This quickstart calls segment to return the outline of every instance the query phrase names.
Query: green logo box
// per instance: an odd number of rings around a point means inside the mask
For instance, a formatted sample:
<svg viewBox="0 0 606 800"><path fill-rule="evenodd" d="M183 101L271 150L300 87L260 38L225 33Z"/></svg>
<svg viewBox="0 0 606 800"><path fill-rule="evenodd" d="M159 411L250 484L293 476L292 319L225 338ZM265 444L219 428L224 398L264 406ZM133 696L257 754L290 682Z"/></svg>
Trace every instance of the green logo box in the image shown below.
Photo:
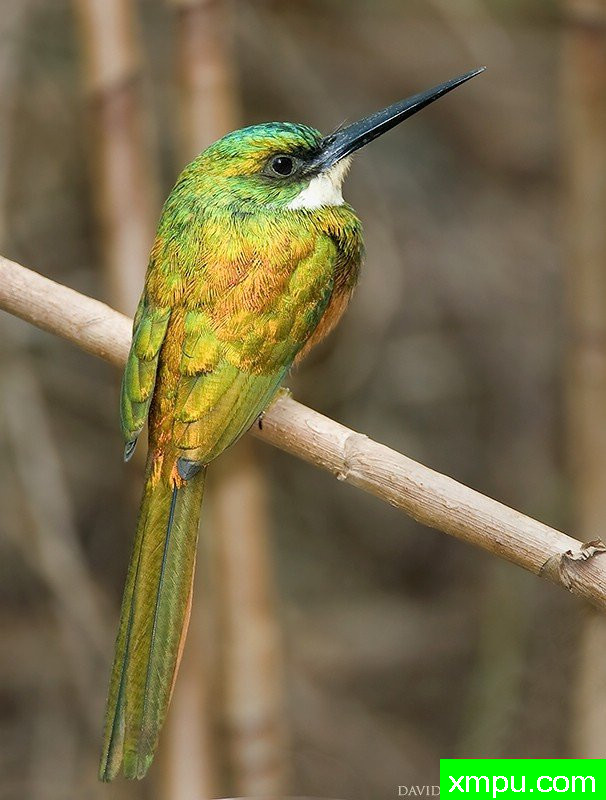
<svg viewBox="0 0 606 800"><path fill-rule="evenodd" d="M606 759L440 759L440 796L455 798L474 797L504 800L531 796L539 798L544 795L550 795L554 798L571 797L589 797L606 798Z"/></svg>

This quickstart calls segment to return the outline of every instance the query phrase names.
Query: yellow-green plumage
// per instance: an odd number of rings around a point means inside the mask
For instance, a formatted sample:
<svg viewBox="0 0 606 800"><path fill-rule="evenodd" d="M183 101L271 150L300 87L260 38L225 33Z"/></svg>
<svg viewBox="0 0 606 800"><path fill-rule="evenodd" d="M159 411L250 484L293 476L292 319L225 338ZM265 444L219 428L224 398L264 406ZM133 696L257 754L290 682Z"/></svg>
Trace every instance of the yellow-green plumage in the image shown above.
<svg viewBox="0 0 606 800"><path fill-rule="evenodd" d="M293 211L286 207L310 179L275 185L260 173L270 155L296 147L318 148L320 134L302 126L268 125L237 132L212 146L186 169L166 202L150 259L144 291L133 325L133 339L121 389L121 420L128 458L144 425L148 420L149 442L145 487L125 590L109 693L100 777L109 781L122 770L127 778L142 778L151 763L168 706L187 625L206 465L240 437L270 403L295 358L333 326L344 309L356 281L362 249L360 226L350 207L343 205Z"/></svg>

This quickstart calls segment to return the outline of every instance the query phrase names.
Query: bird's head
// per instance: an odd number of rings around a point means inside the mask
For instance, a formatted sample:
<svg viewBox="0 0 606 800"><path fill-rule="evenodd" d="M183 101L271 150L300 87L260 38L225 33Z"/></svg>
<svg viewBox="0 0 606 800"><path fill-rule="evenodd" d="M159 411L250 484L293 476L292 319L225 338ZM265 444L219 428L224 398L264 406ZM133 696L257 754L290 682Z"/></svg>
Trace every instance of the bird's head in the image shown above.
<svg viewBox="0 0 606 800"><path fill-rule="evenodd" d="M274 210L310 210L343 204L341 189L353 153L461 84L483 71L482 67L378 111L327 136L314 129L302 124L272 122L236 130L209 146L186 170L183 177L199 184L209 205L231 206L234 210L253 211L263 207Z"/></svg>

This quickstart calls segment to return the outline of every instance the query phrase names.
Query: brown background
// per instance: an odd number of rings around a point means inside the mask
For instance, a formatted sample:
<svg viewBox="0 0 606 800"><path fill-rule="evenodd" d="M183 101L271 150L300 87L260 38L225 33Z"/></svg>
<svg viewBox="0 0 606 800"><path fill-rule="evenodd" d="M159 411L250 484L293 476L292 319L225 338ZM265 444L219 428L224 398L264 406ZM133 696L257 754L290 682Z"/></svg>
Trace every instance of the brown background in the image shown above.
<svg viewBox="0 0 606 800"><path fill-rule="evenodd" d="M345 191L364 222L368 257L358 291L343 325L288 381L297 399L557 528L572 524L575 501L569 458L567 287L563 239L567 217L562 165L568 157L562 134L569 110L561 77L578 55L562 48L569 21L557 3L538 0L367 0L241 0L224 9L227 32L218 68L233 73L232 110L244 125L272 119L302 121L326 130L480 64L489 71L358 154ZM374 799L395 797L398 785L437 783L439 756L560 756L590 753L577 745L586 712L576 690L589 668L578 655L586 618L580 603L521 571L413 523L397 511L283 454L256 443L241 454L267 497L273 578L260 574L264 603L248 634L278 621L284 657L284 712L279 731L251 730L248 741L265 740L262 770L234 754L223 696L221 591L217 591L209 644L220 654L195 668L193 683L206 681L213 699L171 721L192 745L197 713L208 715L216 795L286 789L298 794ZM175 781L168 733L160 745L164 752L143 784L105 787L95 783L101 718L119 601L140 484L140 464L123 466L117 420L117 377L109 367L49 336L2 315L0 332L0 799L190 797ZM3 99L3 253L79 291L119 304L107 273L99 215L98 91L91 95L82 76L82 35L68 0L21 0L23 15L10 0L0 1L0 25L11 90ZM174 9L159 0L133 3L140 19L141 69L136 85L145 108L144 135L161 197L167 194L182 162L177 65L180 55ZM280 684L282 673L270 653L259 685L251 675L251 703ZM235 488L227 503L246 525L254 512ZM263 532L257 553L240 568L263 572ZM203 569L216 589L225 576L210 558ZM195 759L176 766L179 773L199 770ZM203 610L192 619L193 631L202 629ZM212 539L210 513L202 535Z"/></svg>

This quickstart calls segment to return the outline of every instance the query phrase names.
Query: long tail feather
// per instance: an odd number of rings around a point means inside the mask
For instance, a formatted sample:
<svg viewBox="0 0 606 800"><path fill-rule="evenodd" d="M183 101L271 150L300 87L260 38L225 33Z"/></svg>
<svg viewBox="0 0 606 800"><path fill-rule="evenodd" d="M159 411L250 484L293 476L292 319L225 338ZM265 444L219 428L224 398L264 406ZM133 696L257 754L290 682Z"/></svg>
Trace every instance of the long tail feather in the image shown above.
<svg viewBox="0 0 606 800"><path fill-rule="evenodd" d="M127 778L142 778L151 763L170 700L189 619L199 520L205 477L204 468L180 486L163 476L153 479L149 467L122 604L121 615L107 703L103 750L99 772L101 780L110 781L123 769Z"/></svg>

